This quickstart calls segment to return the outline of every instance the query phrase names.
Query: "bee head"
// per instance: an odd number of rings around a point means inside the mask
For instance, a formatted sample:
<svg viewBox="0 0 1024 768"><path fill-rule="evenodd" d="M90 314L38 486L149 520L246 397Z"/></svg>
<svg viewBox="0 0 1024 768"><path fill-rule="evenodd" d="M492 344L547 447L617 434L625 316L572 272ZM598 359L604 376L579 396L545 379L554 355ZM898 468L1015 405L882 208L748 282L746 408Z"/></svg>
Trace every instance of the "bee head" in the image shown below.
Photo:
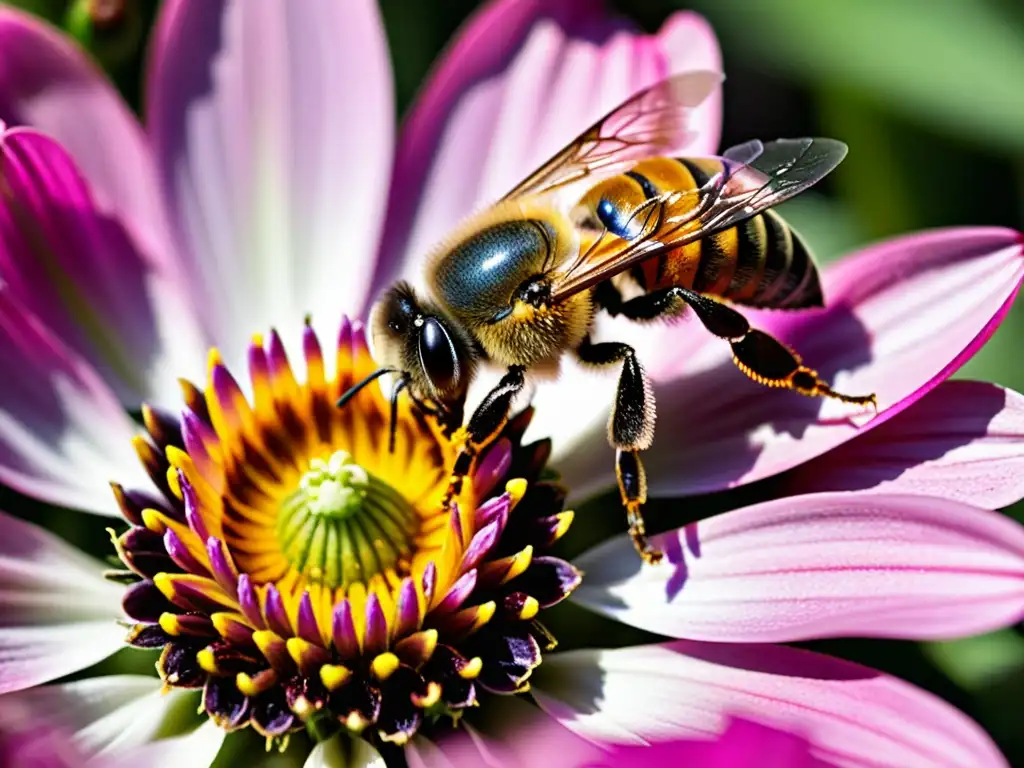
<svg viewBox="0 0 1024 768"><path fill-rule="evenodd" d="M400 374L416 397L432 401L461 420L462 405L475 370L476 355L468 335L452 318L438 307L419 298L407 283L398 283L387 291L374 308L371 320L373 350L384 368Z"/></svg>

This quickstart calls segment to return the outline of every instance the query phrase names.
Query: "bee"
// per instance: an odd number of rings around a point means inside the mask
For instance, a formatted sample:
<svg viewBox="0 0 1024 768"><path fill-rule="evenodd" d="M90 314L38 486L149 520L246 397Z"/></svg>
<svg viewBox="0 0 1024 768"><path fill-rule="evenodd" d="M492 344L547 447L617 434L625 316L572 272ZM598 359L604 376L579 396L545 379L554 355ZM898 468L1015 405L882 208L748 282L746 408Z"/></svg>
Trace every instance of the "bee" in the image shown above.
<svg viewBox="0 0 1024 768"><path fill-rule="evenodd" d="M738 369L760 384L856 404L875 404L875 395L849 396L835 391L790 348L756 328L729 304L787 309L823 306L817 269L806 245L772 208L822 179L842 161L848 149L839 141L821 138L751 141L709 158L670 157L668 153L688 140L687 120L720 81L718 73L692 72L671 77L641 91L595 123L493 205L466 220L427 260L428 295L420 295L407 283L394 284L376 303L370 317L371 339L383 367L341 396L340 406L373 379L388 373L397 375L391 402L394 411L399 392L406 390L418 408L461 442L445 502L457 495L478 454L506 425L513 400L525 387L527 374L553 375L566 353L593 367L620 366L617 392L608 424L608 440L615 450L618 485L635 548L644 560L655 564L662 556L648 543L642 511L646 498L646 480L640 453L653 445L655 409L651 385L633 348L621 342L591 340L595 317L599 311L641 322L677 316L688 307L709 332L730 344ZM503 368L504 374L463 425L467 390L482 362ZM582 182L589 185L572 208L558 204L558 198ZM622 298L628 285L636 296Z"/></svg>

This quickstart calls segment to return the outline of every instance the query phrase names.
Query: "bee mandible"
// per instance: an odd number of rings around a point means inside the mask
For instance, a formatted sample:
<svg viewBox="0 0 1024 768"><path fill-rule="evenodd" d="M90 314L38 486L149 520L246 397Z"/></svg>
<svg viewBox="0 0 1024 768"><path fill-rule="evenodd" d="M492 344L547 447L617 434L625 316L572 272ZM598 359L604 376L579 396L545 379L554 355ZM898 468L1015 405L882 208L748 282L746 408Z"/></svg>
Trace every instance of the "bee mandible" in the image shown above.
<svg viewBox="0 0 1024 768"><path fill-rule="evenodd" d="M651 385L632 346L617 342L594 342L590 336L598 311L642 322L679 315L688 307L710 333L730 343L737 367L752 379L765 385L857 404L875 404L875 395L849 396L835 391L791 349L763 331L752 328L742 314L725 303L780 309L816 307L824 304L817 270L806 244L771 208L821 180L841 162L848 148L837 140L818 138L749 141L714 157L692 158L666 156L689 139L688 119L721 80L716 72L692 72L671 77L635 94L580 135L496 203L465 221L427 260L428 295L420 295L405 282L386 290L371 312L371 341L383 367L341 397L339 407L370 381L389 373L398 376L391 395L392 410L404 389L422 413L462 440L444 502L457 495L477 456L505 427L514 398L525 388L528 374L554 375L566 353L591 366L621 366L617 392L608 424L608 440L616 452L616 475L633 542L645 561L655 563L662 557L647 541L642 509L646 501L646 480L640 454L653 443L655 410ZM503 367L505 374L463 425L466 394L481 362ZM558 195L585 181L590 185L570 211L557 204ZM624 300L621 289L629 283L638 295Z"/></svg>

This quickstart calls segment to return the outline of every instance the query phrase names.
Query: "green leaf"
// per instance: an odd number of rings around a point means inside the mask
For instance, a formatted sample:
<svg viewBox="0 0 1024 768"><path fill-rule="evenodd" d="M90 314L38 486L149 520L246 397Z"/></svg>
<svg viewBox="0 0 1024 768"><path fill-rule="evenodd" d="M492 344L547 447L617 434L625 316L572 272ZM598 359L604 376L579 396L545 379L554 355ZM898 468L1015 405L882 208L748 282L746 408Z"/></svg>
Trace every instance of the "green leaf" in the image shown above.
<svg viewBox="0 0 1024 768"><path fill-rule="evenodd" d="M888 110L981 143L1015 151L1024 150L1024 29L985 2L966 0L785 0L757 1L697 0L688 4L705 13L723 37L725 52L748 57L760 65L793 75L817 86L855 88Z"/></svg>
<svg viewBox="0 0 1024 768"><path fill-rule="evenodd" d="M57 22L64 10L66 4L65 0L1 0L0 6L6 5L15 7L43 18L53 23Z"/></svg>
<svg viewBox="0 0 1024 768"><path fill-rule="evenodd" d="M1009 630L1001 630L989 634L952 641L927 643L923 645L926 655L954 681L961 687L969 691L983 690L1006 675L1024 670L1024 638Z"/></svg>

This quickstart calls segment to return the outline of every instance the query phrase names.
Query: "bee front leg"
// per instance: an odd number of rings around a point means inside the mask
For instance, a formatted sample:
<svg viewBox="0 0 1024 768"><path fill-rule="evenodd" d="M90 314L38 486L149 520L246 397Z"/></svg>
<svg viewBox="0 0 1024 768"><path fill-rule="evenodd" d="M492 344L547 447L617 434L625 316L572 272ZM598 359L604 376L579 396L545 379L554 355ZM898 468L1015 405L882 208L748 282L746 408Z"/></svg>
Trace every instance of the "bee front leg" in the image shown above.
<svg viewBox="0 0 1024 768"><path fill-rule="evenodd" d="M465 477L469 474L474 460L481 450L496 438L507 423L511 406L514 399L522 390L525 384L525 368L521 366L510 366L504 376L487 395L475 410L466 426L461 431L462 446L455 460L448 488L445 494L443 503L446 508L450 506L452 499L461 492Z"/></svg>
<svg viewBox="0 0 1024 768"><path fill-rule="evenodd" d="M582 363L602 367L622 363L615 402L609 421L609 442L616 450L616 472L623 505L626 509L630 533L637 551L646 562L654 564L661 560L663 553L651 547L647 539L642 509L646 501L646 478L639 452L648 449L654 440L655 402L651 386L633 348L626 344L617 342L592 343L588 336L575 351Z"/></svg>

